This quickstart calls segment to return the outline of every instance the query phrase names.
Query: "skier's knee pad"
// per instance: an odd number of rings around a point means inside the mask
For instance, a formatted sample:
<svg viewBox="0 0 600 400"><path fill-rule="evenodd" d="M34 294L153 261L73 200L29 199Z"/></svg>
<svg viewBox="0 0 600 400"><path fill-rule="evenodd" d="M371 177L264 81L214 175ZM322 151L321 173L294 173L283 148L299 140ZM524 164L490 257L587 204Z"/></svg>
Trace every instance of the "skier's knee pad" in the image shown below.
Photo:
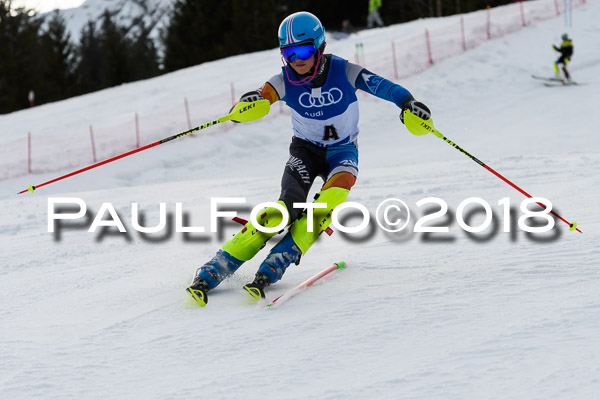
<svg viewBox="0 0 600 400"><path fill-rule="evenodd" d="M254 257L270 238L278 232L265 232L259 231L249 220L244 226L244 228L223 245L223 250L227 252L236 258L243 261L247 261ZM280 210L274 207L268 207L261 212L256 218L258 223L263 227L272 228L277 226L283 221L283 216ZM277 203L283 206L287 212L287 208L284 202L278 201Z"/></svg>
<svg viewBox="0 0 600 400"><path fill-rule="evenodd" d="M307 213L303 214L292 226L290 230L293 239L304 255L317 239L320 233L330 225L332 213L335 207L345 202L350 192L348 189L339 187L331 187L321 191L315 201L315 203L326 203L327 208L317 208L313 210L313 218L309 221ZM309 222L312 226L312 232L308 231Z"/></svg>
<svg viewBox="0 0 600 400"><path fill-rule="evenodd" d="M330 178L325 183L321 190L325 190L332 187L344 188L350 190L356 182L356 177L352 174L348 172L341 172L334 175Z"/></svg>

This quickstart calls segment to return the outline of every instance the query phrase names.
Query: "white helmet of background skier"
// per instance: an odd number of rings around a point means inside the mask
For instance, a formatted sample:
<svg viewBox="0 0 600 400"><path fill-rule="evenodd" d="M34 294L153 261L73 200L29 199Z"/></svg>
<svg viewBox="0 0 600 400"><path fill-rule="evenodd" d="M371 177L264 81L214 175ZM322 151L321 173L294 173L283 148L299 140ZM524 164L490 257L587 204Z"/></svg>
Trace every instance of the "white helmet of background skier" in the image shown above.
<svg viewBox="0 0 600 400"><path fill-rule="evenodd" d="M314 73L318 69L325 47L325 31L319 19L314 15L308 12L297 12L286 17L281 23L278 36L281 53L284 59L288 64L299 58L303 60L307 59L316 54L317 58ZM308 81L315 77L313 75Z"/></svg>

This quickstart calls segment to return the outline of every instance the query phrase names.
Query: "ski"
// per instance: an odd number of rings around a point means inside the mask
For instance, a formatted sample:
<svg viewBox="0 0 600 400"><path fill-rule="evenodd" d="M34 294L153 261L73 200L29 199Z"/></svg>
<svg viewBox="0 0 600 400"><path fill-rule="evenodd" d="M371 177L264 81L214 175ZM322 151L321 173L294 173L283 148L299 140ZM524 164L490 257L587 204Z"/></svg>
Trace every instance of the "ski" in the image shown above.
<svg viewBox="0 0 600 400"><path fill-rule="evenodd" d="M205 307L207 303L207 300L206 291L199 290L192 287L188 287L186 290L190 295L196 302L200 307Z"/></svg>
<svg viewBox="0 0 600 400"><path fill-rule="evenodd" d="M554 87L573 86L578 86L585 85L585 83L580 83L572 81L570 82L566 82L548 83L544 83L544 86L549 87Z"/></svg>
<svg viewBox="0 0 600 400"><path fill-rule="evenodd" d="M325 276L336 270L343 269L346 267L346 263L342 261L334 264L309 278L294 288L289 290L278 297L265 306L270 309L280 305L294 297L300 293L305 289L311 286L316 282Z"/></svg>
<svg viewBox="0 0 600 400"><path fill-rule="evenodd" d="M342 261L334 264L309 278L297 286L282 294L266 305L267 308L272 308L281 304L301 293L305 289L311 286L316 282L327 275L336 270L343 269L346 267L346 263ZM207 290L197 285L193 285L185 289L200 307L205 307L208 301ZM255 300L260 300L259 303L264 305L265 301L264 299L259 299L258 296L254 295L246 289L253 296Z"/></svg>

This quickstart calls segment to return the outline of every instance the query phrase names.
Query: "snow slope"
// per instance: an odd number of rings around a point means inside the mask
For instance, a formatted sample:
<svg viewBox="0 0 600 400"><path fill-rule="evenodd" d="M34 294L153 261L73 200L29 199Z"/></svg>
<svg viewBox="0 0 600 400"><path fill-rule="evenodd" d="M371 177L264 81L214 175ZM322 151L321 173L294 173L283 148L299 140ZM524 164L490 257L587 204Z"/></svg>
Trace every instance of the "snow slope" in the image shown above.
<svg viewBox="0 0 600 400"><path fill-rule="evenodd" d="M415 204L425 197L440 197L455 213L461 200L480 196L492 206L499 229L469 238L454 219L445 220L451 231L430 236L410 232L388 235L375 225L373 234L346 238L339 232L318 242L268 293L271 299L336 261L345 260L349 266L274 311L249 304L239 286L252 279L266 249L212 293L207 308L194 307L184 291L195 269L204 262L239 228L229 223L220 234L165 234L143 237L132 229L131 203L138 202L149 226L157 223L159 202L165 202L171 216L180 201L192 225L208 227L211 197L246 197L248 206L277 198L291 133L289 116L275 107L265 120L212 131L176 141L48 186L31 195L15 195L16 191L72 171L67 169L0 181L0 321L0 398L181 398L185 397L271 399L428 398L594 399L600 390L600 273L598 267L600 214L598 210L600 153L597 78L600 68L599 2L591 1L575 10L572 34L576 48L571 73L583 86L548 88L528 77L532 73L548 75L555 55L550 48L564 30L562 18L534 23L522 31L490 42L399 82L432 108L436 127L452 140L533 195L548 197L561 216L578 222L583 233L570 232L560 220L553 232L533 239L517 228L504 234L499 200L508 197L517 211L523 196L435 136L412 137L400 123L396 107L369 96L361 96L360 177L349 198L374 211L384 199L402 198L414 212L410 229L424 211ZM9 129L35 123L46 136L60 139L61 128L118 123L137 110L150 114L168 101L194 93L227 93L233 75L239 91L254 88L279 70L276 49L208 63L169 75L0 117L3 142ZM95 215L104 201L114 205L130 234L88 234L89 224L62 231L59 239L47 231L48 197L79 197ZM400 26L365 32L373 40L407 28ZM329 45L336 52L352 47L361 35ZM164 116L163 125L173 121L172 135L180 130L175 116ZM20 162L20 153L2 155Z"/></svg>

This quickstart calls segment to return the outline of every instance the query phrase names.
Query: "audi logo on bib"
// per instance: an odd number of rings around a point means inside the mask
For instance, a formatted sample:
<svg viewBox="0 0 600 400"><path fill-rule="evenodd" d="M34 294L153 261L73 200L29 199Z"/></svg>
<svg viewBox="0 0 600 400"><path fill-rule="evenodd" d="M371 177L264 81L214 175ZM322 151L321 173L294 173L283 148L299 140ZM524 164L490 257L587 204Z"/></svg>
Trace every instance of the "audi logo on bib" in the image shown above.
<svg viewBox="0 0 600 400"><path fill-rule="evenodd" d="M326 106L333 105L340 102L343 97L343 94L341 90L337 88L333 88L328 91L322 92L320 97L314 97L309 93L304 93L299 96L299 104L305 108L320 108Z"/></svg>

